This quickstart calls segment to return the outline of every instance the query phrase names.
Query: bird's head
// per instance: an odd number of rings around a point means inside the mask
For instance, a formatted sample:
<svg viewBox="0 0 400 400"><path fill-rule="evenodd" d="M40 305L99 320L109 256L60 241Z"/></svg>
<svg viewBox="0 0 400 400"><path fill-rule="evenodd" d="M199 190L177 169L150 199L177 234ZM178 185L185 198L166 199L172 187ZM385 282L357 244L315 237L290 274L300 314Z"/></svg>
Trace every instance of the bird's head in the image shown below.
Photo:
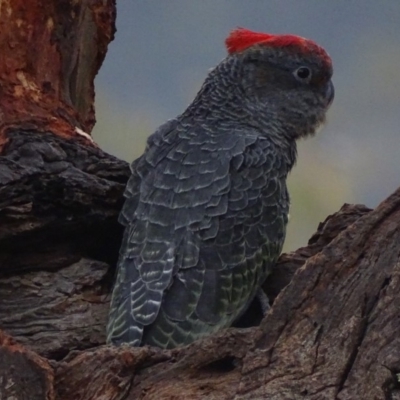
<svg viewBox="0 0 400 400"><path fill-rule="evenodd" d="M296 138L314 133L325 120L325 113L333 101L334 89L331 81L332 71L332 62L325 50L312 41L294 35L274 35L254 32L241 28L231 32L225 42L229 53L223 69L232 68L236 83L243 95L247 107L254 110L254 114L261 118L272 119L278 124L282 124L291 137Z"/></svg>

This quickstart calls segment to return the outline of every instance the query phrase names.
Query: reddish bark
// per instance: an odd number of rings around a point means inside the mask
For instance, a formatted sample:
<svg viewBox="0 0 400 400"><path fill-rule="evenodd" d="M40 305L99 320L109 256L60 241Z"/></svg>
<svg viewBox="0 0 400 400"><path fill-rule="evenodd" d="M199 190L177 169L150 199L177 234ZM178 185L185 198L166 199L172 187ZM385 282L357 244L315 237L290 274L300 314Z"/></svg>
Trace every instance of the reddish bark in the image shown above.
<svg viewBox="0 0 400 400"><path fill-rule="evenodd" d="M0 395L2 399L19 399L42 400L55 400L54 381L54 374L53 370L47 361L33 352L20 345L12 338L0 331Z"/></svg>
<svg viewBox="0 0 400 400"><path fill-rule="evenodd" d="M19 0L3 0L0 4L0 147L0 326L6 333L0 331L0 398L61 400L165 399L400 399L398 376L400 369L400 317L400 189L373 211L363 206L345 206L321 225L306 247L282 256L264 288L274 302L269 314L261 321L256 305L251 306L245 317L247 329L231 328L186 347L167 351L150 348L106 347L104 334L111 285L121 237L117 216L123 201L122 194L129 172L127 164L103 152L75 128L89 133L94 123L93 82L114 32L115 4L110 0L38 0L30 2Z"/></svg>
<svg viewBox="0 0 400 400"><path fill-rule="evenodd" d="M94 78L98 71L105 56L108 44L113 38L115 30L115 0L82 0L78 1L64 0L53 1L43 0L28 1L24 0L3 0L0 6L0 99L1 108L0 129L0 151L8 139L7 134L8 128L31 129L40 132L50 131L62 137L81 137L87 142L91 142L90 137L79 135L80 131L90 134L95 122L94 109Z"/></svg>

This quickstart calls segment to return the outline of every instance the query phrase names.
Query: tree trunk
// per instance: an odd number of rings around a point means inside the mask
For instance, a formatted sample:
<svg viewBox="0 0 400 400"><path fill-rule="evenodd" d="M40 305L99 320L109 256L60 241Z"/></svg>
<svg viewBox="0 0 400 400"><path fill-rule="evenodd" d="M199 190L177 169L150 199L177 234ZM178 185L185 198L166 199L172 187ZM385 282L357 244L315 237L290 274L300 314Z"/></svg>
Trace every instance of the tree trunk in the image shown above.
<svg viewBox="0 0 400 400"><path fill-rule="evenodd" d="M259 323L260 313L255 302L237 328L231 328L186 347L165 351L149 347L137 348L105 346L105 329L111 285L122 231L116 220L123 201L122 192L130 171L127 164L101 151L91 140L90 133L94 123L94 97L93 82L114 33L115 5L113 0L13 0L0 3L0 299L0 399L58 399L62 400L163 399L400 399L398 376L400 372L400 262L400 189L373 211L359 205L347 205L320 225L307 247L282 256L264 288L274 302L267 316Z"/></svg>

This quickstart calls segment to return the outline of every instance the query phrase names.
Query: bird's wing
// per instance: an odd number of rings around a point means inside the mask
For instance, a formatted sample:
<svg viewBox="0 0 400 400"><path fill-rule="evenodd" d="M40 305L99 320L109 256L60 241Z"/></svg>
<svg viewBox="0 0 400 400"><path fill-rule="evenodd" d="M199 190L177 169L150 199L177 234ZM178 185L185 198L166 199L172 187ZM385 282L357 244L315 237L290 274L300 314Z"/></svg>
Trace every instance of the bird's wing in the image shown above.
<svg viewBox="0 0 400 400"><path fill-rule="evenodd" d="M277 155L276 149L267 141L259 140L254 144L246 147L243 153L233 158L231 162L230 177L231 182L226 213L218 219L218 229L215 235L204 242L200 252L200 260L206 265L203 288L196 309L199 319L210 324L218 324L224 315L231 316L235 319L246 307L266 277L281 251L285 235L289 202L285 181L287 168L283 161Z"/></svg>
<svg viewBox="0 0 400 400"><path fill-rule="evenodd" d="M230 325L246 308L279 256L284 240L289 201L285 183L287 169L270 142L258 139L256 143L246 145L243 152L232 157L229 166L229 186L211 200L205 209L201 222L190 226L182 243L190 246L186 252L179 247L176 253L183 257L187 256L191 263L178 262L179 268L166 292L156 322L145 329L144 342L162 347L174 347L180 344L188 343L204 335ZM214 212L211 205L223 206L219 212Z"/></svg>
<svg viewBox="0 0 400 400"><path fill-rule="evenodd" d="M218 271L226 268L226 264L221 268L221 258L226 251L238 255L234 245L222 248L220 255L200 256L200 251L207 251L202 242L216 237L219 230L219 217L232 214L246 206L238 197L245 187L232 188L231 176L232 162L240 163L246 148L256 142L256 136L230 133L213 136L201 129L189 132L183 128L171 123L150 138L149 145L145 153L133 166L133 173L126 190L127 199L120 217L126 227L112 299L108 331L108 340L115 343L127 342L136 345L140 345L144 327L151 325L156 319L162 303L164 312L171 320L184 321L196 308L199 315L216 320L226 305L218 306L218 301L226 301L218 294L222 290L232 290L232 285L227 289L223 279L232 279L229 272ZM248 178L256 183L257 176ZM210 268L205 262L214 264ZM203 286L207 288L207 294L203 291ZM212 315L211 304L216 316ZM201 299L209 295L208 300Z"/></svg>

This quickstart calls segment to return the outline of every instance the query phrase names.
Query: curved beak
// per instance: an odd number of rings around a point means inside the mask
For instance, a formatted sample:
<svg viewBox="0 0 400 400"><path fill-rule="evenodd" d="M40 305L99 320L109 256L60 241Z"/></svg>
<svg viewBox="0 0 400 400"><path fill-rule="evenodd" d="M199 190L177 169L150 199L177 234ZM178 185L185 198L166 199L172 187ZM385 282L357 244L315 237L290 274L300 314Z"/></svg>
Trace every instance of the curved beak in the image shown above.
<svg viewBox="0 0 400 400"><path fill-rule="evenodd" d="M326 105L328 109L332 103L334 98L335 90L334 92L334 87L332 81L329 81L327 84L325 94L325 95L327 103Z"/></svg>

